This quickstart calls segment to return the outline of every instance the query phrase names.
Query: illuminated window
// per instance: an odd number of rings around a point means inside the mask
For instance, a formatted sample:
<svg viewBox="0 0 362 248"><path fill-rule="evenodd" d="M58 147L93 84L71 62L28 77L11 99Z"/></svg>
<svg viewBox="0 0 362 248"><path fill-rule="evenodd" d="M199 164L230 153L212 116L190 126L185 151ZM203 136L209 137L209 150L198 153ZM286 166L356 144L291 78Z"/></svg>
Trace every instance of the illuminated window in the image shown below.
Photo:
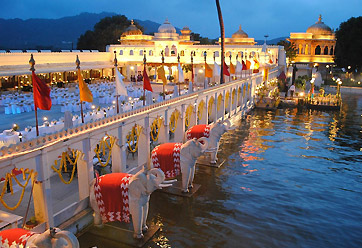
<svg viewBox="0 0 362 248"><path fill-rule="evenodd" d="M171 56L176 56L177 54L177 49L175 45L172 45L171 50Z"/></svg>
<svg viewBox="0 0 362 248"><path fill-rule="evenodd" d="M184 51L183 49L180 53L180 56L184 56Z"/></svg>
<svg viewBox="0 0 362 248"><path fill-rule="evenodd" d="M132 51L131 49L129 55L134 55L133 49Z"/></svg>
<svg viewBox="0 0 362 248"><path fill-rule="evenodd" d="M119 53L119 55L123 55L123 50L120 50Z"/></svg>

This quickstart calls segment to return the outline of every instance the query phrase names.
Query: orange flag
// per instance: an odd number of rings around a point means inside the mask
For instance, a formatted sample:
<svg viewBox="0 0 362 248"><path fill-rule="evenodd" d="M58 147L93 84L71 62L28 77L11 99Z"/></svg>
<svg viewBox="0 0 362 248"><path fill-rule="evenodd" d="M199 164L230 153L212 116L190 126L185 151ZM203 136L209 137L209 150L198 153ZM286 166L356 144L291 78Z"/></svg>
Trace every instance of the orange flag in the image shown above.
<svg viewBox="0 0 362 248"><path fill-rule="evenodd" d="M213 71L209 65L205 62L205 77L210 78L212 78L213 74Z"/></svg>
<svg viewBox="0 0 362 248"><path fill-rule="evenodd" d="M92 93L89 89L86 83L84 82L80 69L78 69L78 77L79 85L80 101L91 102L93 102L93 97Z"/></svg>
<svg viewBox="0 0 362 248"><path fill-rule="evenodd" d="M235 68L231 61L230 62L230 68L229 66L230 70L230 74L235 74Z"/></svg>
<svg viewBox="0 0 362 248"><path fill-rule="evenodd" d="M146 90L153 92L149 78L146 71L146 67L144 64L143 77L143 89Z"/></svg>
<svg viewBox="0 0 362 248"><path fill-rule="evenodd" d="M247 70L249 70L251 66L251 62L248 60L246 60L246 64Z"/></svg>
<svg viewBox="0 0 362 248"><path fill-rule="evenodd" d="M223 69L223 74L227 76L230 76L229 69L228 71L228 67L225 62L224 60Z"/></svg>
<svg viewBox="0 0 362 248"><path fill-rule="evenodd" d="M33 92L34 104L35 108L38 108L44 110L50 110L52 105L52 102L50 96L50 88L36 75L34 71L32 71Z"/></svg>

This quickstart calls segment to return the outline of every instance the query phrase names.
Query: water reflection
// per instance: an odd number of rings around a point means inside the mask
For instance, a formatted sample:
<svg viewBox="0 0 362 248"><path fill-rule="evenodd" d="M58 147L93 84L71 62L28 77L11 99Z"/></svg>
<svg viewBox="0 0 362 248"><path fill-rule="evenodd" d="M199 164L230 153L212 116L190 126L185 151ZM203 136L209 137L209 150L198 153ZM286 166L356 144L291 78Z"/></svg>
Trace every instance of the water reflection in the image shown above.
<svg viewBox="0 0 362 248"><path fill-rule="evenodd" d="M354 96L347 96L340 112L325 112L295 109L279 110L275 112L255 111L245 120L241 122L237 129L224 135L220 148L219 158L227 160L221 168L198 167L194 182L203 185L193 199L185 199L160 193L153 194L151 198L150 218L155 222L162 224L162 231L149 243L149 247L362 247L362 215L361 211L362 197L362 177L361 130L362 122L361 113L362 99Z"/></svg>

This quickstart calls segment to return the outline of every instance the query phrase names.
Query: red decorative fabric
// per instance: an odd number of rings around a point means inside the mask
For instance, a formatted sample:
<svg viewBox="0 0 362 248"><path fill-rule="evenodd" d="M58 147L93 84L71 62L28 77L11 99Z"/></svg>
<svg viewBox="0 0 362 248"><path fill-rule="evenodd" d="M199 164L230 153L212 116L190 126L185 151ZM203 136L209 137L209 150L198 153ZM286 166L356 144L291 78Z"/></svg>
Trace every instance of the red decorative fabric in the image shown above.
<svg viewBox="0 0 362 248"><path fill-rule="evenodd" d="M242 62L242 70L247 70L247 66L245 62L244 61L243 59Z"/></svg>
<svg viewBox="0 0 362 248"><path fill-rule="evenodd" d="M186 131L186 135L188 140L195 138L200 139L198 138L204 137L209 138L210 133L211 125L207 125L204 124L200 125L196 125L192 127Z"/></svg>
<svg viewBox="0 0 362 248"><path fill-rule="evenodd" d="M35 108L38 108L44 110L50 110L52 105L52 102L50 96L50 88L36 75L34 71L32 73L33 90L34 104Z"/></svg>
<svg viewBox="0 0 362 248"><path fill-rule="evenodd" d="M23 173L22 172L20 169L14 168L13 170L12 168L11 174L16 176ZM0 181L4 181L5 179L6 178L1 178Z"/></svg>
<svg viewBox="0 0 362 248"><path fill-rule="evenodd" d="M116 221L130 222L128 187L130 179L132 176L132 174L122 173L111 173L99 177L94 187L95 193L95 197L99 208L103 223L109 222Z"/></svg>
<svg viewBox="0 0 362 248"><path fill-rule="evenodd" d="M143 78L143 89L146 90L153 92L153 90L151 86L150 80L147 74L146 69L146 65L144 65Z"/></svg>
<svg viewBox="0 0 362 248"><path fill-rule="evenodd" d="M223 74L227 76L230 76L230 73L228 69L229 69L224 60L223 69Z"/></svg>
<svg viewBox="0 0 362 248"><path fill-rule="evenodd" d="M153 149L151 159L152 159L153 167L155 168L159 168L164 172L166 179L173 178L179 175L181 171L180 166L180 155L181 147L182 143L166 143L158 146Z"/></svg>
<svg viewBox="0 0 362 248"><path fill-rule="evenodd" d="M1 231L0 232L0 247L25 247L27 240L33 235L37 233L31 232L31 231L19 228L14 228L16 229L9 229Z"/></svg>

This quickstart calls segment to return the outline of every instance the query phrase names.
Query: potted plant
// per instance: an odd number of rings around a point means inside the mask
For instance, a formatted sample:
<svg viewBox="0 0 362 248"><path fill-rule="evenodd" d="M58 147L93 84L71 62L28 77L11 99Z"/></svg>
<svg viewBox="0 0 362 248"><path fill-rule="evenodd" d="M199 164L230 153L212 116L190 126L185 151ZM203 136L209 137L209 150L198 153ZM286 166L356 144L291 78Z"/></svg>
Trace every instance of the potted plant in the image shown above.
<svg viewBox="0 0 362 248"><path fill-rule="evenodd" d="M27 222L26 220L25 226L26 228L31 229L38 225L38 221L36 220L35 216L32 216Z"/></svg>

